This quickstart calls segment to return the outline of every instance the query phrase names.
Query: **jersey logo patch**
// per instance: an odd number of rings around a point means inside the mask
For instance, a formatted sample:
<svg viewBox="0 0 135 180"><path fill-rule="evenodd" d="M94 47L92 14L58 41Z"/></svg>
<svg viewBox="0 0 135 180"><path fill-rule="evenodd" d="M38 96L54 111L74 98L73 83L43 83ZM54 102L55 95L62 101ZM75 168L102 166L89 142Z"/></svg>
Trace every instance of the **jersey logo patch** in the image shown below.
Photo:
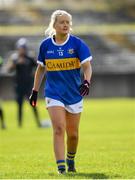
<svg viewBox="0 0 135 180"><path fill-rule="evenodd" d="M73 54L74 53L74 49L69 49L68 52L69 54Z"/></svg>

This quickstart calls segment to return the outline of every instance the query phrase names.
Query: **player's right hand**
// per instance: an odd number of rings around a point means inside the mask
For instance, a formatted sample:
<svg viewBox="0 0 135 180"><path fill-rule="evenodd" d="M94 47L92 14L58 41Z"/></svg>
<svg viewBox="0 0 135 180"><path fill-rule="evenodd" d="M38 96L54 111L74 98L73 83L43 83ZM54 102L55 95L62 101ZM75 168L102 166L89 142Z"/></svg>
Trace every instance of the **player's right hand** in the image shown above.
<svg viewBox="0 0 135 180"><path fill-rule="evenodd" d="M29 98L29 101L32 106L35 107L37 102L38 92L39 91L32 90L32 92Z"/></svg>

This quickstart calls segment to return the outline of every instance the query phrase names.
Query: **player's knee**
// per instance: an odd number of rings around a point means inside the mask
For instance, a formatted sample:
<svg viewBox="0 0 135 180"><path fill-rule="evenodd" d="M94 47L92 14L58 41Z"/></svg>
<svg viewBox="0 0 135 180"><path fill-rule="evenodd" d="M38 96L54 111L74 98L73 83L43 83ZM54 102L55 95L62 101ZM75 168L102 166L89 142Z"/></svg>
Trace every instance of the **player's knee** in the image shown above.
<svg viewBox="0 0 135 180"><path fill-rule="evenodd" d="M79 140L78 139L78 132L74 131L76 132L72 132L68 134L68 138L73 141Z"/></svg>
<svg viewBox="0 0 135 180"><path fill-rule="evenodd" d="M61 125L57 125L54 129L54 133L57 137L58 136L64 135L65 129L64 125L60 124Z"/></svg>

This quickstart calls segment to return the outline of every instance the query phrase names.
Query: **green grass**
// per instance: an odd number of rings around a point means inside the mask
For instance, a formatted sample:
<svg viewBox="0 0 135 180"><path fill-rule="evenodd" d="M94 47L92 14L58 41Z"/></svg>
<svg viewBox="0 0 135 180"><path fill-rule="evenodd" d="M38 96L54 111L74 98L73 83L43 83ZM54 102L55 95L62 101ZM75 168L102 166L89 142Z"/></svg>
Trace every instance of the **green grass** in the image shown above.
<svg viewBox="0 0 135 180"><path fill-rule="evenodd" d="M88 179L106 179L111 178L115 179L122 178L135 178L135 99L101 99L99 100L95 99L93 100L85 100L84 105L84 111L82 114L80 126L80 138L77 156L76 157L76 161L77 173L73 175L69 174L61 176L57 175L52 144L52 129L50 128L38 129L35 124L31 110L26 102L24 106L24 127L21 129L17 128L16 115L16 104L13 102L4 102L3 104L7 126L7 130L0 130L0 179L24 179L28 178L33 179L51 179L64 178L68 179L73 178ZM44 101L39 101L38 103L41 119L49 119L48 115L44 105Z"/></svg>

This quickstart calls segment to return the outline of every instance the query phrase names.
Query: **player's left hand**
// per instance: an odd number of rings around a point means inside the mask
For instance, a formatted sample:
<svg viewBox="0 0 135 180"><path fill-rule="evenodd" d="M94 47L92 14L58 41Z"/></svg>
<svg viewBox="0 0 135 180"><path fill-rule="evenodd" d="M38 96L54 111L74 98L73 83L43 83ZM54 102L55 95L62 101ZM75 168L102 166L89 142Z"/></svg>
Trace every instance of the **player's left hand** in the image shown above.
<svg viewBox="0 0 135 180"><path fill-rule="evenodd" d="M90 84L87 80L83 80L85 81L81 84L80 88L80 92L81 96L85 96L89 94L89 90Z"/></svg>
<svg viewBox="0 0 135 180"><path fill-rule="evenodd" d="M37 100L38 92L34 90L32 90L32 92L29 98L30 105L31 104L34 108L36 106Z"/></svg>

